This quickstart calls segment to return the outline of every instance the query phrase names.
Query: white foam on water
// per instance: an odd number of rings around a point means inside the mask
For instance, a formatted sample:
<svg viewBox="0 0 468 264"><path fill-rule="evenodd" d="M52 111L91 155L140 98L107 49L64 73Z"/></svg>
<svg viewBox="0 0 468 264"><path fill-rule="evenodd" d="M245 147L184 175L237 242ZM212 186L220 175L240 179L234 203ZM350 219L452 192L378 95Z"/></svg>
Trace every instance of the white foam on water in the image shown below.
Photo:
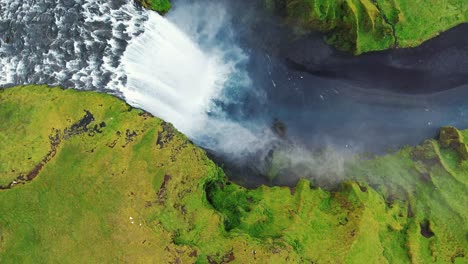
<svg viewBox="0 0 468 264"><path fill-rule="evenodd" d="M20 35L10 31L10 37L0 37L0 86L6 86L33 83L42 83L52 85L60 85L77 89L117 89L125 85L125 73L120 64L119 59L125 48L121 43L126 43L128 39L137 35L142 30L141 25L146 18L146 13L136 7L133 1L129 0L117 8L113 9L112 1L98 0L76 0L71 6L69 2L48 0L28 1L0 0L0 22L8 26L13 30L20 29ZM102 22L111 29L93 31L94 23ZM38 25L40 29L47 29L43 33L36 29ZM106 37L98 36L105 31ZM79 20L69 20L77 16ZM24 44L23 48L18 43ZM49 35L50 31L55 34Z"/></svg>

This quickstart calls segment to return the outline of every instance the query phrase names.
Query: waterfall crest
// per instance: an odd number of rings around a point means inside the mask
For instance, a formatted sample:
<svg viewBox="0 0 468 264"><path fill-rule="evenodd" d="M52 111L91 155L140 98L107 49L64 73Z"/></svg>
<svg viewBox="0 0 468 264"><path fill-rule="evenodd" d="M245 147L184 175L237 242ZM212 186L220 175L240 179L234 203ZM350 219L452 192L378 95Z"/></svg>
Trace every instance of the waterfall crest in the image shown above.
<svg viewBox="0 0 468 264"><path fill-rule="evenodd" d="M145 26L145 32L131 42L122 59L127 76L127 85L121 91L126 100L131 104L146 110L162 118L171 122L181 131L188 134L205 123L211 100L218 96L230 74L231 66L223 61L221 56L215 52L210 53L203 51L191 38L172 23L155 12L151 12Z"/></svg>

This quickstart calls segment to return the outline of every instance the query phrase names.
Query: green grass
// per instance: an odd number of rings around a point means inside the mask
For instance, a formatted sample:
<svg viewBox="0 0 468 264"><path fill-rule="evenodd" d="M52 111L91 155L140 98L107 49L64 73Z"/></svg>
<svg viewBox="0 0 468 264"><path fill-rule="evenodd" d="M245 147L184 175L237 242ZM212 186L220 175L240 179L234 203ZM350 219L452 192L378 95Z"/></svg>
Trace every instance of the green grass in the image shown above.
<svg viewBox="0 0 468 264"><path fill-rule="evenodd" d="M341 50L352 52L357 55L372 51L384 50L397 47L401 48L414 47L459 24L468 22L468 2L464 0L436 0L432 1L420 0L296 0L284 0L280 2L266 1L267 7L279 10L284 10L285 17L292 24L301 26L307 30L317 30L329 33L326 38L327 42Z"/></svg>
<svg viewBox="0 0 468 264"><path fill-rule="evenodd" d="M163 14L167 13L170 9L171 8L171 4L169 0L136 0L141 3L142 6L148 9L159 12L159 13Z"/></svg>
<svg viewBox="0 0 468 264"><path fill-rule="evenodd" d="M128 105L109 95L40 86L27 86L0 90L1 143L0 148L0 178L3 183L11 182L19 173L27 173L39 163L50 149L49 134L58 134L61 140L54 155L41 169L36 178L0 192L0 263L113 263L120 262L143 263L226 263L230 261L238 263L432 263L466 262L468 223L466 210L467 196L468 162L463 154L467 132L448 128L442 130L440 140L429 140L417 147L407 147L396 153L369 159L357 157L346 165L347 181L332 191L314 187L306 180L301 180L295 188L263 186L257 189L249 190L230 182L206 154L168 124ZM85 109L93 114L94 120L73 136L65 136L85 115ZM105 126L95 132L94 127L104 122ZM426 237L421 234L421 228L430 235Z"/></svg>

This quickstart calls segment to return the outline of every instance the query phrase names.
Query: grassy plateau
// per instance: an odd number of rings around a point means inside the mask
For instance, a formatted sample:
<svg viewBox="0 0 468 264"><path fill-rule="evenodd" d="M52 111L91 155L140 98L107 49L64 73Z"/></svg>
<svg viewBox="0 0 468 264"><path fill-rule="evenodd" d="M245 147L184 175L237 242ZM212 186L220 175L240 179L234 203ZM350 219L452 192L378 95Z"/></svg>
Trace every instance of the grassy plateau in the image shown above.
<svg viewBox="0 0 468 264"><path fill-rule="evenodd" d="M442 128L438 139L430 139L415 147L406 147L398 152L374 158L357 157L346 165L347 180L332 190L323 189L306 180L299 181L295 187L261 187L249 190L229 181L205 153L167 123L144 112L130 107L122 101L110 95L41 86L26 86L0 90L0 233L0 263L326 263L466 263L468 231L467 190L468 172L467 132L450 127Z"/></svg>

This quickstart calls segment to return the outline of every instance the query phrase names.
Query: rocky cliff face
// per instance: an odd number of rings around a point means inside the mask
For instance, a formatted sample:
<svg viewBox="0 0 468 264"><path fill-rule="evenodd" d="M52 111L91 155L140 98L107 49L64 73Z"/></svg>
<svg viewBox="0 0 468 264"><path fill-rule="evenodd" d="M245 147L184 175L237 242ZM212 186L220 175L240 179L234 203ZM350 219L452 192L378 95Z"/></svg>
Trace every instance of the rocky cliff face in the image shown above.
<svg viewBox="0 0 468 264"><path fill-rule="evenodd" d="M407 147L393 154L373 158L358 157L346 166L347 178L340 186L326 190L304 179L294 187L265 187L249 190L230 182L216 165L206 157L204 151L195 146L169 124L142 111L134 109L112 96L97 93L36 86L0 90L0 201L0 263L74 262L83 259L89 262L216 263L237 262L241 263L342 262L403 263L463 263L466 253L467 215L466 211L468 164L465 156L467 131L459 131L454 128L442 128L439 140L429 140L417 147Z"/></svg>

